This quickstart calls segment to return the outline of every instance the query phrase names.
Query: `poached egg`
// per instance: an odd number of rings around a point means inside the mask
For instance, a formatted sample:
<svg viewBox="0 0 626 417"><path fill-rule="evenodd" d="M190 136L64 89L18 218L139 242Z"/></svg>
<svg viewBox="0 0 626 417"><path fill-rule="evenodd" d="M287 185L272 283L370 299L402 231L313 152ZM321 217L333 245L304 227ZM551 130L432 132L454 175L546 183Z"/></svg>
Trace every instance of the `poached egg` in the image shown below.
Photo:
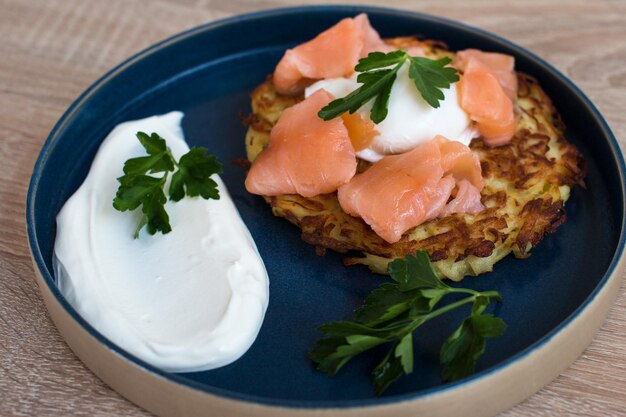
<svg viewBox="0 0 626 417"><path fill-rule="evenodd" d="M379 134L375 137L368 147L356 153L359 158L372 162L376 162L386 155L407 152L420 143L428 141L439 135L468 145L478 134L469 117L459 104L457 96L457 85L453 84L447 89L443 89L444 98L440 103L440 107L436 108L431 107L421 96L409 75L409 65L407 61L398 71L396 79L392 87L389 100L387 117L375 127ZM320 80L308 87L305 91L305 97L312 95L316 90L323 89L337 98L343 97L362 86L356 81L357 73L348 78L336 78ZM356 111L363 119L369 120L369 115L374 99Z"/></svg>

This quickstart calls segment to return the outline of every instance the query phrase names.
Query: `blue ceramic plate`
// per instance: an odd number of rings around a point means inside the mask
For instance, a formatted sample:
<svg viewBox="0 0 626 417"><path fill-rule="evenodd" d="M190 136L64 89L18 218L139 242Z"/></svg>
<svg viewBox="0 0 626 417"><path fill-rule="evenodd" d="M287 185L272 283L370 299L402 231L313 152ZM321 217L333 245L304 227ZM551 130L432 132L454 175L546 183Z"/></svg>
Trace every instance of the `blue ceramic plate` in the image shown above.
<svg viewBox="0 0 626 417"><path fill-rule="evenodd" d="M410 401L468 387L531 356L581 315L611 278L624 248L624 167L619 148L605 121L581 91L551 66L529 52L501 38L455 22L411 12L367 7L332 6L285 9L256 13L212 23L181 34L147 49L111 71L87 90L61 118L44 145L33 174L28 195L27 221L32 253L51 315L72 347L91 368L121 392L151 409L151 405L118 387L72 338L73 333L83 333L124 363L169 384L191 388L193 392L243 403L306 409L364 407ZM478 290L498 289L506 302L495 312L510 325L505 335L490 342L474 376L450 385L442 383L437 352L443 340L458 326L464 312L455 312L417 330L415 372L394 384L382 398L375 398L369 375L382 352L373 352L355 360L333 379L315 370L306 355L319 336L315 328L322 323L349 317L365 295L384 280L363 267L343 267L340 255L330 252L318 258L313 247L301 241L299 229L274 215L261 198L248 194L243 186L246 171L229 162L245 156L244 141L245 130L239 116L250 113L249 92L272 72L285 49L309 39L342 18L367 11L374 27L385 37L418 34L446 42L452 50L472 48L509 53L516 57L517 69L537 78L559 110L567 127L566 137L580 149L588 162L587 189L575 187L566 207L569 220L554 234L547 237L526 261L509 257L496 265L494 272L462 283ZM183 126L189 144L206 146L225 163L223 178L266 263L270 279L270 303L262 329L252 348L236 363L213 371L173 375L154 368L115 346L80 318L58 291L51 266L57 212L85 178L100 143L117 123L174 110L185 111ZM77 327L71 329L60 323L57 313Z"/></svg>

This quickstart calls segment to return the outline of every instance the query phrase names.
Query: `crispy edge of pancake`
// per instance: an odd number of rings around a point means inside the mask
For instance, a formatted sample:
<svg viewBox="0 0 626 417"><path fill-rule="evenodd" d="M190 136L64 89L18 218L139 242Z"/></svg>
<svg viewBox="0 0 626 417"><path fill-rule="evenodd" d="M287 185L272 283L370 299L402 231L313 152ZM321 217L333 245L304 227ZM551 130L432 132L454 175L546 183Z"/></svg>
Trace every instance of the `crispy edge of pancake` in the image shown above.
<svg viewBox="0 0 626 417"><path fill-rule="evenodd" d="M340 207L335 193L306 198L296 195L265 197L275 215L285 218L302 229L302 239L315 246L320 254L329 249L350 254L344 261L345 265L365 264L374 272L386 274L388 261L419 250L427 251L435 268L441 277L458 281L468 275L478 275L492 270L495 263L511 253L518 258L528 257L531 249L566 220L564 204L569 197L571 187L576 184L584 185L585 166L582 154L564 138L564 126L550 99L534 78L518 72L519 90L515 101L516 121L516 133L510 144L491 149L480 139L474 139L469 147L479 155L485 185L480 197L487 210L475 215L457 214L427 222L408 231L398 243L390 244L378 236L360 219L346 214ZM271 76L251 93L253 111L246 121L249 128L246 137L247 158L251 163L268 143L270 131L283 110L302 100L303 96L283 96L275 93ZM385 40L399 49L422 45L429 58L454 57L443 43L410 36ZM370 164L359 160L359 173L368 168Z"/></svg>

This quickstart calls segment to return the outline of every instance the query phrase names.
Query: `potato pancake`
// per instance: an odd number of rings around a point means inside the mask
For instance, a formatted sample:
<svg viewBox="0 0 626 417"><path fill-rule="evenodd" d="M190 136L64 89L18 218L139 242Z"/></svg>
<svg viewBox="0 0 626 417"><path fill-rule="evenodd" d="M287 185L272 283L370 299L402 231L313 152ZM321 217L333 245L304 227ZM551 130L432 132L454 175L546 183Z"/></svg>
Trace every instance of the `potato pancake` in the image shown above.
<svg viewBox="0 0 626 417"><path fill-rule="evenodd" d="M274 215L285 218L302 229L302 239L315 246L320 254L329 249L348 254L344 261L347 265L364 264L376 273L386 273L388 261L419 250L426 251L441 277L458 281L467 275L478 275L492 270L495 263L512 252L516 258L525 258L547 233L551 233L567 219L564 204L569 197L571 187L577 184L582 186L585 173L583 156L564 136L564 126L549 97L532 77L518 72L518 93L515 101L516 123L515 136L509 144L493 148L486 145L481 138L474 139L469 147L479 155L485 185L481 193L481 201L487 209L477 214L456 214L426 222L406 232L398 242L390 244L377 235L362 219L350 216L341 209L335 192L308 198L297 195L283 195L263 198L270 204ZM248 160L252 162L268 143L270 132L283 110L303 100L303 96L286 96L277 94L271 76L251 93L252 113L247 119L248 131L245 139ZM402 37L385 40L399 49L422 45L428 58L454 57L444 43L410 37ZM359 172L366 171L371 164L359 159Z"/></svg>

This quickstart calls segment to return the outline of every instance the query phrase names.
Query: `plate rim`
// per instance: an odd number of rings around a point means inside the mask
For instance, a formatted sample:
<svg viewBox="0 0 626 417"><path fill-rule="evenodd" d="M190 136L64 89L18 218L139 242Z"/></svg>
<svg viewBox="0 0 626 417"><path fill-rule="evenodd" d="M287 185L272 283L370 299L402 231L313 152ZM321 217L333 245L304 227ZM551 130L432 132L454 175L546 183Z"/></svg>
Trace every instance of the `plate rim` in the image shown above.
<svg viewBox="0 0 626 417"><path fill-rule="evenodd" d="M36 271L58 302L74 321L108 349L145 371L156 375L176 384L228 399L262 405L314 409L365 407L373 407L406 401L414 401L465 387L502 370L509 368L535 352L559 335L587 310L607 284L616 275L618 264L623 257L626 243L626 182L625 178L626 166L617 140L605 119L587 96L571 80L550 64L530 51L500 36L458 21L415 11L377 6L353 5L312 5L275 8L237 15L203 24L176 34L153 44L128 58L105 73L80 94L59 119L44 142L34 167L29 184L26 205L26 226L30 249ZM349 13L372 13L408 16L471 32L512 49L528 58L556 78L573 92L595 120L608 144L619 173L622 197L622 211L621 228L615 252L603 276L596 286L573 312L541 338L523 350L496 364L459 381L412 392L375 398L347 400L328 400L320 401L271 398L237 392L218 387L205 385L159 369L128 353L107 339L82 318L65 299L54 284L52 273L48 269L40 250L35 230L35 196L37 192L42 169L49 157L51 151L67 125L80 110L81 106L95 93L124 70L148 56L197 34L217 29L223 26L276 16L286 16L290 14L326 11Z"/></svg>

